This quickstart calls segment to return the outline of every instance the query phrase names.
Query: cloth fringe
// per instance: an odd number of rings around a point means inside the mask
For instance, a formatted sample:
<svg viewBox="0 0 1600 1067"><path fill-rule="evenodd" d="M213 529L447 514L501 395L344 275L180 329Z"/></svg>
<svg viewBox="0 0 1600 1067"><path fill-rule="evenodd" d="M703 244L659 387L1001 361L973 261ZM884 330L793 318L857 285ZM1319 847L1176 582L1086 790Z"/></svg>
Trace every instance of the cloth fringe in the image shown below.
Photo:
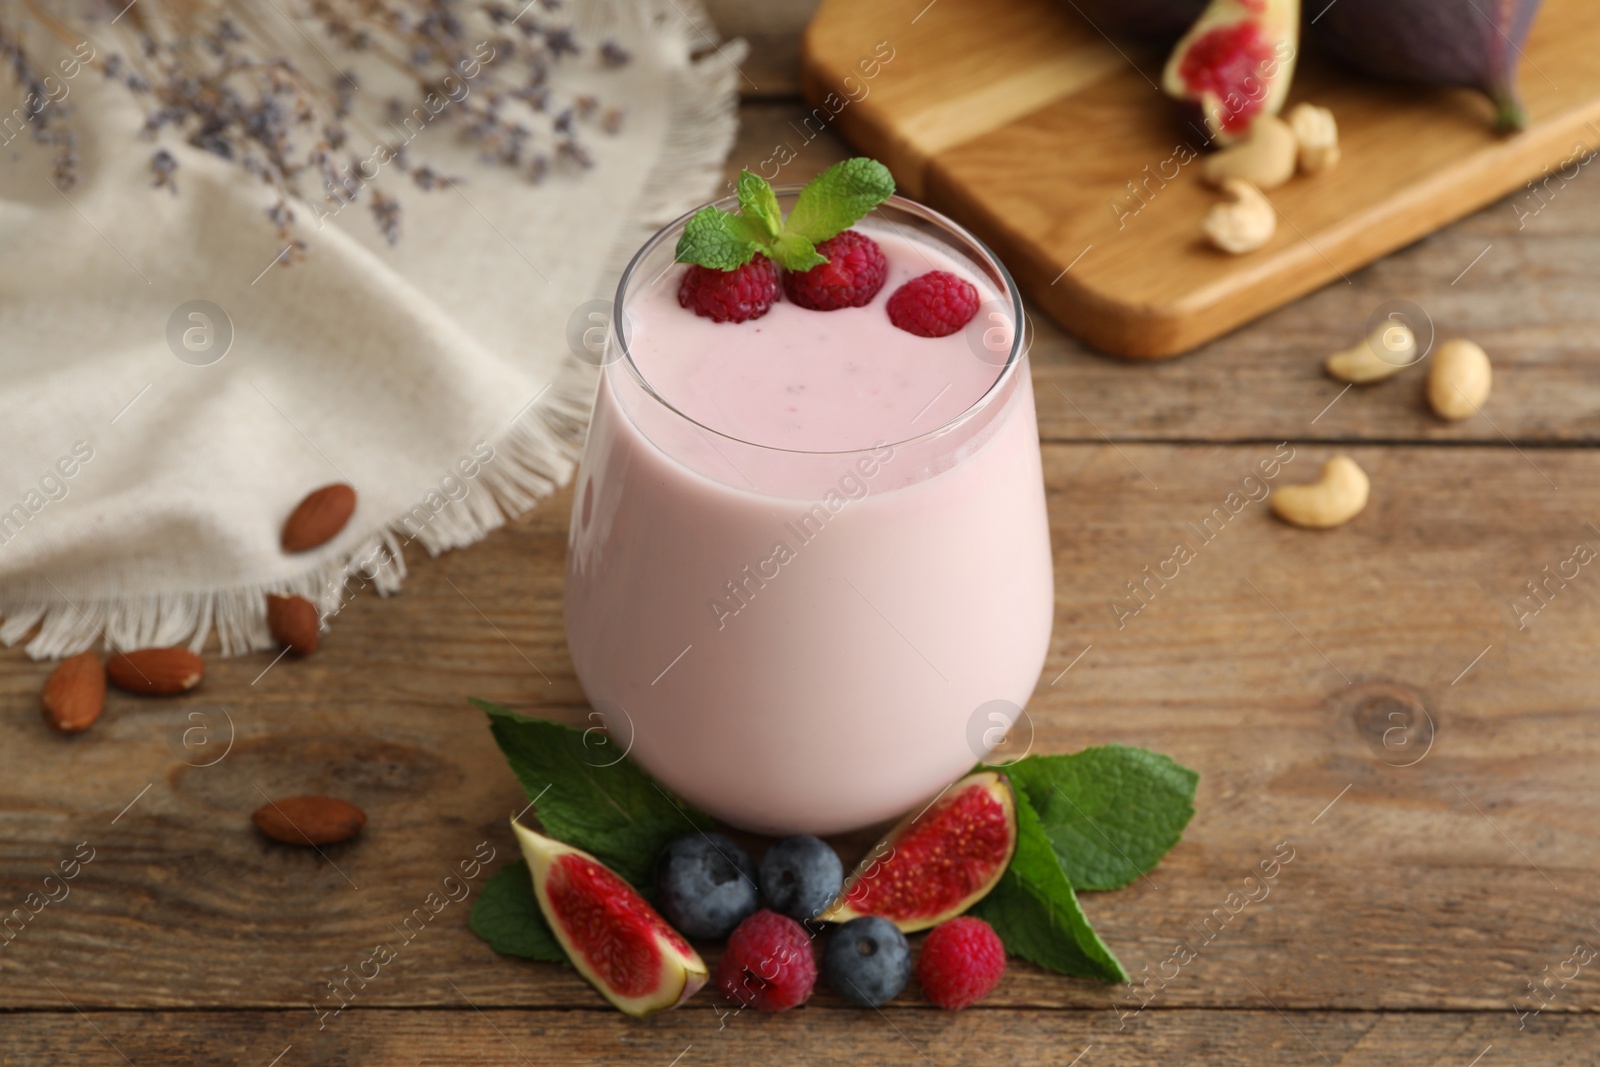
<svg viewBox="0 0 1600 1067"><path fill-rule="evenodd" d="M25 651L34 659L58 658L85 650L101 637L107 650L184 645L199 653L214 630L224 657L273 647L266 623L266 595L302 595L318 606L324 629L354 593L368 586L384 597L398 590L407 574L404 547L417 540L431 556L472 544L527 511L571 478L581 453L596 380L596 369L571 355L548 389L492 446L495 452L460 499L448 499L423 523L411 512L387 521L357 547L318 564L292 579L237 587L100 600L0 596L0 641L10 647L33 632ZM740 39L711 50L672 75L663 150L643 185L643 195L606 265L606 278L617 279L641 244L665 224L708 199L737 133L738 66L748 50ZM601 35L626 23L680 35L680 44L693 51L715 37L715 30L697 0L655 0L645 3L595 5L577 27Z"/></svg>

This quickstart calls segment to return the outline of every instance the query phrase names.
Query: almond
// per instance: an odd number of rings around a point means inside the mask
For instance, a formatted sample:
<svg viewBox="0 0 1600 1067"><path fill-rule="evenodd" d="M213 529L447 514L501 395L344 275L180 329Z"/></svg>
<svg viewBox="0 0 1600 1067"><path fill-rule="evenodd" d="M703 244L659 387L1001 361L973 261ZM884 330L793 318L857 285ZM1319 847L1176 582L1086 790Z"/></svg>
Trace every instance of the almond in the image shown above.
<svg viewBox="0 0 1600 1067"><path fill-rule="evenodd" d="M85 730L99 718L103 710L106 687L106 669L95 652L87 651L61 661L51 673L44 686L41 699L44 720L53 729L62 733L76 733Z"/></svg>
<svg viewBox="0 0 1600 1067"><path fill-rule="evenodd" d="M297 505L284 524L281 535L281 544L284 552L299 553L320 546L335 537L344 527L356 508L356 490L346 483L333 483L313 491Z"/></svg>
<svg viewBox="0 0 1600 1067"><path fill-rule="evenodd" d="M287 844L315 846L343 842L355 836L365 824L366 816L359 808L345 801L332 797L303 795L272 801L258 809L252 814L252 821L260 831L268 837Z"/></svg>
<svg viewBox="0 0 1600 1067"><path fill-rule="evenodd" d="M113 684L130 692L151 695L168 695L188 691L200 684L204 674L204 664L200 656L183 647L144 648L114 655L107 661L106 672Z"/></svg>
<svg viewBox="0 0 1600 1067"><path fill-rule="evenodd" d="M320 620L316 607L306 598L299 596L282 596L267 594L267 621L270 632L274 639L291 651L301 656L311 654L318 647Z"/></svg>

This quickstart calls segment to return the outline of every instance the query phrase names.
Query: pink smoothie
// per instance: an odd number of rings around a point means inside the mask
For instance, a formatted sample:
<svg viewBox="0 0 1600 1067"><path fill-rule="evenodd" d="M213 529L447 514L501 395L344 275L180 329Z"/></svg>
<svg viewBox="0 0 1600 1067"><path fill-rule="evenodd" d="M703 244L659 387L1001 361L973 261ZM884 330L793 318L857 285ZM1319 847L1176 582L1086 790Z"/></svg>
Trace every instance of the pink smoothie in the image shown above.
<svg viewBox="0 0 1600 1067"><path fill-rule="evenodd" d="M906 230L858 224L882 245L890 264L889 281L869 306L817 313L784 301L752 323L716 325L677 306L682 266L665 266L634 284L628 299L628 351L651 397L620 358L603 371L576 497L569 547L567 625L575 666L586 693L635 760L685 798L732 824L769 833L832 833L887 820L925 802L978 760L973 718L992 701L1027 702L1044 659L1053 613L1052 569L1031 387L1025 360L1002 373L1008 343L1001 294L973 264ZM883 304L903 281L932 269L958 272L990 301L974 327L945 339L918 338L891 325ZM985 327L1001 330L998 356L980 343Z"/></svg>

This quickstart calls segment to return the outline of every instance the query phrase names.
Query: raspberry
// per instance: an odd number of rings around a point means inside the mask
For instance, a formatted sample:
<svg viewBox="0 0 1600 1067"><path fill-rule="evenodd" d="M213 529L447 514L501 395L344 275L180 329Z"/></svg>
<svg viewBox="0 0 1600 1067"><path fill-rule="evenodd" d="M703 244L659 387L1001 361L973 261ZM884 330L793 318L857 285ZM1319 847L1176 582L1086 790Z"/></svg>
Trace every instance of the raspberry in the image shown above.
<svg viewBox="0 0 1600 1067"><path fill-rule="evenodd" d="M868 304L882 287L887 277L888 263L876 241L854 230L846 230L817 245L817 251L829 261L804 272L787 272L783 278L784 289L791 301L810 310L829 311L847 307L859 307Z"/></svg>
<svg viewBox="0 0 1600 1067"><path fill-rule="evenodd" d="M972 320L980 306L977 291L971 283L949 272L932 271L912 279L901 286L892 294L887 303L888 316L896 327L922 337L942 337L955 333Z"/></svg>
<svg viewBox="0 0 1600 1067"><path fill-rule="evenodd" d="M748 917L733 931L716 971L716 980L719 987L729 998L746 1007L752 1006L761 1011L783 1011L803 1003L811 994L818 974L809 935L798 922L764 908Z"/></svg>
<svg viewBox="0 0 1600 1067"><path fill-rule="evenodd" d="M976 917L964 916L949 921L935 928L924 941L917 964L917 977L924 991L938 1007L949 1010L963 1009L987 996L998 983L1005 970L1005 955L1002 943L988 923Z"/></svg>
<svg viewBox="0 0 1600 1067"><path fill-rule="evenodd" d="M713 321L741 323L764 315L779 298L777 270L772 260L758 253L751 261L731 271L723 271L692 264L685 274L678 293L679 305Z"/></svg>

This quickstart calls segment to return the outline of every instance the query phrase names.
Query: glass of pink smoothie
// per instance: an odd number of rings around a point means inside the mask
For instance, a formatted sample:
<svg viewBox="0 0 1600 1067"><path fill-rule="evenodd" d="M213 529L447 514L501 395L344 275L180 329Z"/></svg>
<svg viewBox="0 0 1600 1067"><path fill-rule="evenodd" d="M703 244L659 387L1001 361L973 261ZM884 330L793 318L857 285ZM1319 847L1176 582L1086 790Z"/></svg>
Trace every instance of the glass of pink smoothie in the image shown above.
<svg viewBox="0 0 1600 1067"><path fill-rule="evenodd" d="M1019 296L1006 270L974 237L931 210L894 196L853 227L880 243L889 263L889 279L869 305L820 313L783 300L752 322L716 323L679 306L674 248L688 215L646 243L623 276L578 480L569 538L565 614L577 678L619 745L668 787L727 823L771 834L842 832L891 819L927 802L999 740L994 708L1021 710L1039 679L1053 618L1053 574L1037 432ZM916 336L891 324L884 303L904 281L932 270L951 271L976 285L983 305L966 329L941 339ZM777 190L787 212L798 189Z"/></svg>

